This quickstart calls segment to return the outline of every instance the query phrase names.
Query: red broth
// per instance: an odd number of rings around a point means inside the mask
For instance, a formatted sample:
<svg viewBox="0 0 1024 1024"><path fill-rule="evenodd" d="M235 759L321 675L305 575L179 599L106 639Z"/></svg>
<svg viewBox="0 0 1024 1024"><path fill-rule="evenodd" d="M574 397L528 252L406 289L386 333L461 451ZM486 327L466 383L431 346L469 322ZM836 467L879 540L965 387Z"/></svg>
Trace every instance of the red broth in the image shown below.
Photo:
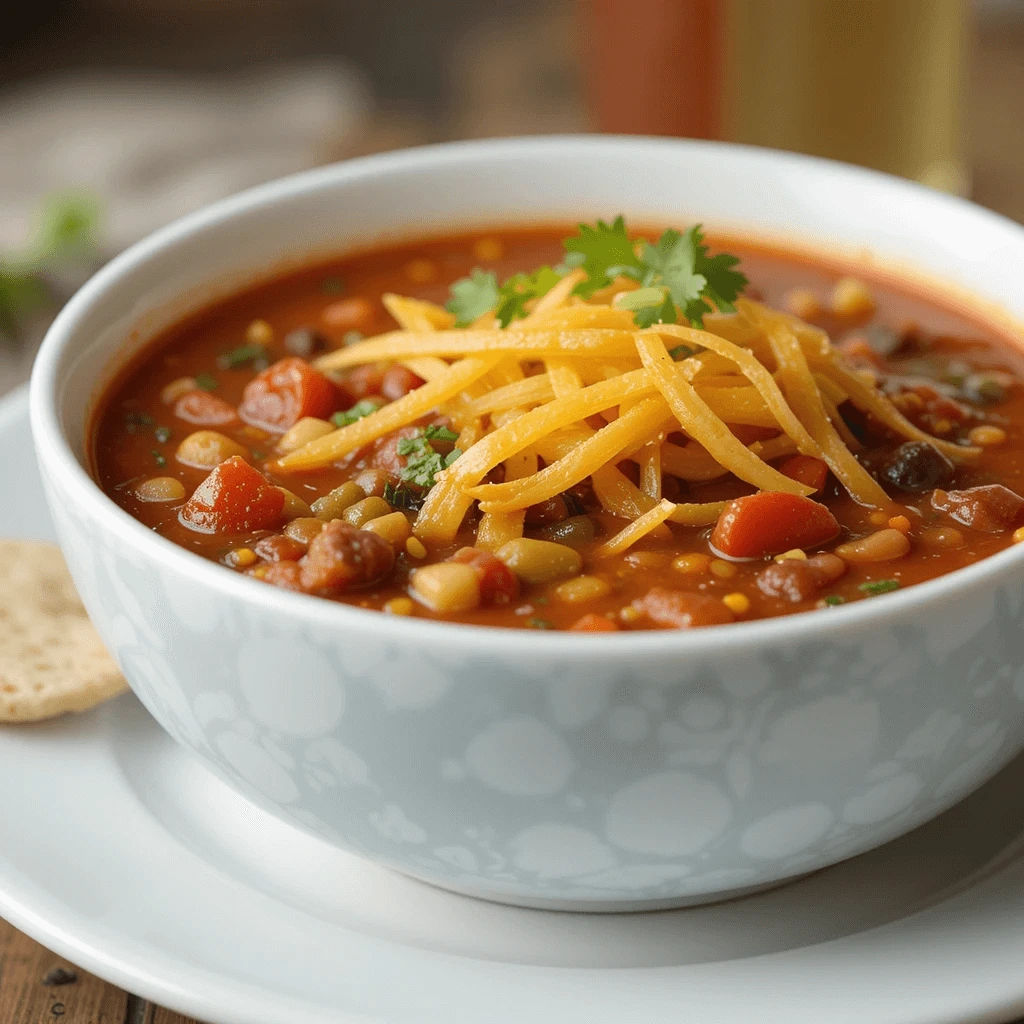
<svg viewBox="0 0 1024 1024"><path fill-rule="evenodd" d="M371 335L396 328L379 299L387 291L444 303L452 283L480 265L503 276L559 261L569 228L505 229L432 239L361 252L254 285L165 330L121 375L104 396L92 428L93 472L103 490L130 514L163 537L230 570L289 584L276 562L296 563L308 538L286 538L279 524L202 534L183 525L178 512L210 472L178 463L176 446L198 427L177 415L165 389L182 378L194 378L232 414L260 366L223 367L223 356L256 337L267 341L268 362L290 356L285 339L300 328L316 332L328 349L340 346L350 331ZM584 585L569 586L564 579L518 586L519 594L469 610L439 614L408 598L410 572L425 564L443 561L475 539L472 513L455 543L415 557L402 542L394 543L394 567L371 586L354 585L330 596L356 606L461 622L505 627L608 630L646 628L770 617L880 596L971 564L1012 544L1024 517L1011 508L994 531L952 503L939 510L933 488L911 493L888 488L899 508L887 514L856 504L830 475L817 498L839 522L839 536L807 548L812 558L882 530L895 530L908 538L907 553L887 561L844 560L842 576L832 581L771 557L743 562L723 560L709 544L712 528L672 527L619 555L597 557L598 545L626 524L598 508L583 486L556 510L529 510L526 536L550 536L552 519L587 517L594 538L579 541ZM1024 495L1024 357L1008 327L934 290L864 265L811 257L731 237L712 243L741 257L751 294L780 309L801 288L823 303L837 280L850 274L867 283L878 307L868 325L812 309L810 318L859 359L865 336L897 349L876 363L911 417L936 435L963 438L978 427L989 442L975 462L959 464L940 492L997 484ZM277 472L272 464L278 435L232 419L213 428L234 442L246 463L309 503L380 463L377 449L321 470L296 475ZM859 460L883 481L899 440L851 415L849 428L867 437ZM720 501L748 495L754 488L728 475L705 483L681 483L670 496L688 502ZM180 482L180 499L141 502L137 496L144 481L165 477ZM359 390L350 381L318 416L346 408ZM754 427L741 440L757 440ZM411 383L391 380L392 390Z"/></svg>

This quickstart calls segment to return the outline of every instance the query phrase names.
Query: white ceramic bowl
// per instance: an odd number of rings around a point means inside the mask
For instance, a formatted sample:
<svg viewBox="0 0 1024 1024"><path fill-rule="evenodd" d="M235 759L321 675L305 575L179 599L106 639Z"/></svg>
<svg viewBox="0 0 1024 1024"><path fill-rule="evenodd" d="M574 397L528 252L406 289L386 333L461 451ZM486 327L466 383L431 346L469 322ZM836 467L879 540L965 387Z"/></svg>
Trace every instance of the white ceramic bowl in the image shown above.
<svg viewBox="0 0 1024 1024"><path fill-rule="evenodd" d="M279 590L238 576L155 535L105 498L82 466L86 418L102 384L149 336L185 312L277 266L373 240L478 225L625 214L635 221L739 226L849 250L865 249L957 283L1024 316L1024 229L981 209L901 180L828 162L741 147L643 139L570 137L457 144L362 159L269 184L182 219L119 256L82 289L56 320L38 358L32 384L32 425L44 483L64 550L88 610L136 693L165 729L256 804L330 841L442 886L511 903L585 909L637 909L697 902L790 878L876 846L927 820L985 780L1024 746L1024 673L1020 656L1024 621L1024 545L907 591L843 608L705 630L593 636L452 626L383 615Z"/></svg>

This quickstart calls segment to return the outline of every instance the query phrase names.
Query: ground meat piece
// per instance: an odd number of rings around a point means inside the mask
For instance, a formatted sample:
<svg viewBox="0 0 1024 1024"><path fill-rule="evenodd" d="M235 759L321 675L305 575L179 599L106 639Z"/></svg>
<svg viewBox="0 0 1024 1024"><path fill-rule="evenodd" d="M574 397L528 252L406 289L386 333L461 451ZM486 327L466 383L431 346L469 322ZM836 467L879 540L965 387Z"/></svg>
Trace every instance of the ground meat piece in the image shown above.
<svg viewBox="0 0 1024 1024"><path fill-rule="evenodd" d="M883 479L901 491L912 493L922 493L938 487L947 486L952 481L954 470L953 463L931 445L923 442L908 442L899 446L882 467Z"/></svg>
<svg viewBox="0 0 1024 1024"><path fill-rule="evenodd" d="M306 549L304 545L289 537L282 535L274 535L263 538L254 545L255 553L265 560L273 562L284 561L295 561L300 558Z"/></svg>
<svg viewBox="0 0 1024 1024"><path fill-rule="evenodd" d="M633 607L644 614L655 623L664 628L685 628L734 622L733 613L718 599L705 595L653 587L644 597L633 600Z"/></svg>
<svg viewBox="0 0 1024 1024"><path fill-rule="evenodd" d="M933 493L931 503L934 509L945 512L952 518L963 525L988 533L999 533L1010 529L1024 520L1024 498L1003 485L991 484L964 489L945 491L937 488Z"/></svg>
<svg viewBox="0 0 1024 1024"><path fill-rule="evenodd" d="M395 561L395 551L387 541L373 533L359 529L342 520L332 520L311 542L305 556L300 560L302 589L306 592L323 596L336 596L349 590L378 582L393 569Z"/></svg>
<svg viewBox="0 0 1024 1024"><path fill-rule="evenodd" d="M297 561L288 560L274 562L265 568L265 572L260 577L263 581L285 589L302 592L303 588L301 584L301 569Z"/></svg>
<svg viewBox="0 0 1024 1024"><path fill-rule="evenodd" d="M770 564L757 575L757 586L768 597L783 598L795 603L814 599L822 587L840 578L846 571L847 567L844 561L836 555L825 553L807 559L788 559Z"/></svg>
<svg viewBox="0 0 1024 1024"><path fill-rule="evenodd" d="M769 597L785 599L795 603L810 600L816 596L821 586L819 574L807 560L787 559L783 561L772 563L757 575L757 584L762 593Z"/></svg>

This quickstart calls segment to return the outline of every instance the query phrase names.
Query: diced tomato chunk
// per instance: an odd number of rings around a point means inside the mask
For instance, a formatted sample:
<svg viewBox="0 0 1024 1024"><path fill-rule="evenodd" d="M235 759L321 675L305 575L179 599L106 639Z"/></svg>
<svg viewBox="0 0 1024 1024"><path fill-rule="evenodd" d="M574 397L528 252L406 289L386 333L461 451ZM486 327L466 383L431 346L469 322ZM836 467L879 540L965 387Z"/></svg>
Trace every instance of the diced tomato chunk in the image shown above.
<svg viewBox="0 0 1024 1024"><path fill-rule="evenodd" d="M216 426L223 426L237 421L238 417L236 409L224 400L201 389L193 389L183 394L174 405L173 413L176 417L194 425L211 427Z"/></svg>
<svg viewBox="0 0 1024 1024"><path fill-rule="evenodd" d="M216 467L199 486L179 512L179 520L186 528L205 534L235 534L275 528L280 522L285 499L283 491L267 481L265 477L238 456L233 456Z"/></svg>
<svg viewBox="0 0 1024 1024"><path fill-rule="evenodd" d="M305 416L327 419L342 405L342 395L332 381L297 357L290 357L273 364L246 385L238 414L246 423L273 432L284 432Z"/></svg>
<svg viewBox="0 0 1024 1024"><path fill-rule="evenodd" d="M367 397L381 394L385 372L385 366L378 363L357 366L346 374L343 379L345 391L352 396L354 401Z"/></svg>
<svg viewBox="0 0 1024 1024"><path fill-rule="evenodd" d="M797 548L815 547L837 537L841 527L827 507L804 496L781 492L765 491L730 501L721 514L711 536L711 543L721 553L734 558L757 558Z"/></svg>
<svg viewBox="0 0 1024 1024"><path fill-rule="evenodd" d="M998 533L1011 529L1024 518L1024 498L1003 485L991 484L959 490L934 490L931 503L934 509L945 512L961 524L987 533Z"/></svg>
<svg viewBox="0 0 1024 1024"><path fill-rule="evenodd" d="M518 576L499 559L491 553L472 547L463 547L447 560L472 566L478 577L482 604L506 604L518 598L520 589Z"/></svg>
<svg viewBox="0 0 1024 1024"><path fill-rule="evenodd" d="M611 620L605 616L594 613L587 613L579 619L570 627L570 631L591 632L610 632L619 631L618 626Z"/></svg>
<svg viewBox="0 0 1024 1024"><path fill-rule="evenodd" d="M395 401L425 383L423 379L402 365L396 365L391 367L384 373L381 384L380 393L390 401Z"/></svg>
<svg viewBox="0 0 1024 1024"><path fill-rule="evenodd" d="M734 622L734 615L722 601L708 595L653 587L644 597L633 600L633 607L644 614L660 627L680 629Z"/></svg>
<svg viewBox="0 0 1024 1024"><path fill-rule="evenodd" d="M826 482L829 470L827 464L823 461L814 457L803 455L796 455L786 460L778 469L784 475L799 482L811 487L817 492L822 490Z"/></svg>
<svg viewBox="0 0 1024 1024"><path fill-rule="evenodd" d="M917 395L924 401L928 412L935 416L950 420L954 422L961 422L967 419L971 414L970 410L965 406L943 394L934 388L926 384L921 384L911 387L909 391Z"/></svg>

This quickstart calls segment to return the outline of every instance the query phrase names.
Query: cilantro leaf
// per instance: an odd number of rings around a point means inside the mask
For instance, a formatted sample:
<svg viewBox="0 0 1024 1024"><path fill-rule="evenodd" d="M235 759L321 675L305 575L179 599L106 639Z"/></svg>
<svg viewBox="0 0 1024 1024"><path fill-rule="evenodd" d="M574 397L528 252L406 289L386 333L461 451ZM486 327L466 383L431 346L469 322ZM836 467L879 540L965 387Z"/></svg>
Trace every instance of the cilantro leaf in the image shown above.
<svg viewBox="0 0 1024 1024"><path fill-rule="evenodd" d="M596 228L583 224L579 224L579 235L564 240L564 247L568 254L580 253L583 257L581 265L587 274L587 279L576 286L574 293L586 298L598 290L610 284L613 276L624 274L642 281L644 266L636 255L634 242L627 236L624 219L620 214L610 226L598 219Z"/></svg>
<svg viewBox="0 0 1024 1024"><path fill-rule="evenodd" d="M732 269L740 263L739 257L722 252L713 257L706 256L707 246L698 245L697 252L696 268L706 279L705 295L710 298L719 311L730 313L735 312L735 300L747 286L748 281L744 274Z"/></svg>
<svg viewBox="0 0 1024 1024"><path fill-rule="evenodd" d="M347 410L333 414L330 421L337 427L347 426L379 410L382 405L381 401L371 398L361 400Z"/></svg>
<svg viewBox="0 0 1024 1024"><path fill-rule="evenodd" d="M512 320L525 317L527 313L525 306L528 301L545 295L562 278L560 274L549 266L543 265L532 274L518 273L506 280L499 290L499 296L496 315L503 328L508 327Z"/></svg>
<svg viewBox="0 0 1024 1024"><path fill-rule="evenodd" d="M470 276L456 281L451 287L451 297L444 307L456 316L456 327L466 327L484 314L496 308L499 300L499 292L496 276L491 272L486 272L477 268L472 270Z"/></svg>
<svg viewBox="0 0 1024 1024"><path fill-rule="evenodd" d="M429 441L437 440L444 442L455 442L459 435L443 425L431 424L423 429L422 436Z"/></svg>
<svg viewBox="0 0 1024 1024"><path fill-rule="evenodd" d="M217 389L218 383L215 377L209 373L204 371L195 375L196 388L206 391L213 391Z"/></svg>
<svg viewBox="0 0 1024 1024"><path fill-rule="evenodd" d="M450 443L459 436L445 426L431 425L419 431L415 436L398 439L396 453L406 457L406 465L399 470L400 479L426 491L434 485L436 476L463 453L455 447L448 455L443 455L435 450L431 442L436 441Z"/></svg>
<svg viewBox="0 0 1024 1024"><path fill-rule="evenodd" d="M643 247L643 257L649 275L665 284L673 301L691 323L700 326L704 313L711 311L702 296L708 280L696 270L697 254L700 238L700 227L695 226L682 233L670 228L664 232L656 245L646 243Z"/></svg>
<svg viewBox="0 0 1024 1024"><path fill-rule="evenodd" d="M677 319L676 308L666 288L654 286L620 294L616 300L617 307L633 310L635 323L642 328L649 327L656 323L675 323Z"/></svg>

